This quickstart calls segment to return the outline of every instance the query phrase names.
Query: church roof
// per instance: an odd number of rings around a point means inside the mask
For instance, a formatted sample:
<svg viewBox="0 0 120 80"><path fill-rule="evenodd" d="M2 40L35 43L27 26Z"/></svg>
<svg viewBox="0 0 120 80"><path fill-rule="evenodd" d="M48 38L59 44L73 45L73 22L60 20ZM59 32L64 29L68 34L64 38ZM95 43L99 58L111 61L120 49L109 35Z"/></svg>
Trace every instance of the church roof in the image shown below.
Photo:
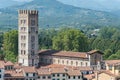
<svg viewBox="0 0 120 80"><path fill-rule="evenodd" d="M54 56L58 56L65 57L69 57L82 58L88 58L86 52L76 52L68 51L64 51L50 50L40 50L39 53L39 55L43 55Z"/></svg>

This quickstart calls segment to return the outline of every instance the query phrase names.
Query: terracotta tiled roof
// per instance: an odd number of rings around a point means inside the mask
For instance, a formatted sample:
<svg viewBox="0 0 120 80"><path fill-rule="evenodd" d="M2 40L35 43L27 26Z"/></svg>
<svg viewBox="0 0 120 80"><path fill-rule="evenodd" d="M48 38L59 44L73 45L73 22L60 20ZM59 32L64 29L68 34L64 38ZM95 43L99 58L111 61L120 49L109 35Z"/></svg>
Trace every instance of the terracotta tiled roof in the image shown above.
<svg viewBox="0 0 120 80"><path fill-rule="evenodd" d="M58 64L40 64L42 68L67 68L77 70L75 69L82 71L91 71L93 69L90 67L77 67L69 66Z"/></svg>
<svg viewBox="0 0 120 80"><path fill-rule="evenodd" d="M40 63L41 67L46 68L64 68L64 65L56 64L41 64Z"/></svg>
<svg viewBox="0 0 120 80"><path fill-rule="evenodd" d="M67 72L69 76L77 76L82 75L80 71L78 70L68 70L68 72Z"/></svg>
<svg viewBox="0 0 120 80"><path fill-rule="evenodd" d="M63 68L51 68L51 73L66 73L65 69Z"/></svg>
<svg viewBox="0 0 120 80"><path fill-rule="evenodd" d="M23 68L22 68L25 73L36 73L36 71L35 67L24 66Z"/></svg>
<svg viewBox="0 0 120 80"><path fill-rule="evenodd" d="M14 66L15 69L19 69L22 68L21 64L17 63L15 63Z"/></svg>
<svg viewBox="0 0 120 80"><path fill-rule="evenodd" d="M82 71L91 71L94 70L90 67L79 67L79 70Z"/></svg>
<svg viewBox="0 0 120 80"><path fill-rule="evenodd" d="M69 57L83 58L88 58L86 52L77 52L67 51L63 51L49 50L41 50L40 52L39 50L39 55L43 55L56 56Z"/></svg>
<svg viewBox="0 0 120 80"><path fill-rule="evenodd" d="M106 60L105 63L109 65L118 65L116 64L120 65L120 60Z"/></svg>
<svg viewBox="0 0 120 80"><path fill-rule="evenodd" d="M45 75L58 74L58 73L61 74L59 73L64 74L68 74L70 76L80 76L81 74L82 73L78 70L71 69L61 68L39 68L41 69L37 69L38 75Z"/></svg>
<svg viewBox="0 0 120 80"><path fill-rule="evenodd" d="M4 68L4 66L13 66L14 64L10 61L0 61L0 68Z"/></svg>
<svg viewBox="0 0 120 80"><path fill-rule="evenodd" d="M89 54L91 54L89 55L96 53L104 54L104 53L98 50L92 50L87 53Z"/></svg>
<svg viewBox="0 0 120 80"><path fill-rule="evenodd" d="M15 78L15 77L19 78L23 78L24 77L23 72L22 70L17 71L13 70L8 70L10 71L6 70L5 73L5 77L10 77Z"/></svg>
<svg viewBox="0 0 120 80"><path fill-rule="evenodd" d="M51 73L50 69L48 68L39 68L41 69L37 69L38 75L50 75Z"/></svg>
<svg viewBox="0 0 120 80"><path fill-rule="evenodd" d="M95 74L87 74L89 75L85 75L83 76L89 80L93 80L91 79L95 78Z"/></svg>
<svg viewBox="0 0 120 80"><path fill-rule="evenodd" d="M8 61L4 63L4 66L10 66L15 65L10 61Z"/></svg>

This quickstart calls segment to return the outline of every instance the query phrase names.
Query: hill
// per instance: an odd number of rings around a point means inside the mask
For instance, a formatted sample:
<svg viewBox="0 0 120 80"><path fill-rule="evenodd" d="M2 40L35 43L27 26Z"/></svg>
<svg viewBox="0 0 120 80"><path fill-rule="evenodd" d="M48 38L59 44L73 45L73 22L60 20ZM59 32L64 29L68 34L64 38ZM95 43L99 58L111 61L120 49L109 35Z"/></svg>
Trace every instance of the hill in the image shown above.
<svg viewBox="0 0 120 80"><path fill-rule="evenodd" d="M57 0L60 1L66 4L73 5L79 7L91 9L95 10L106 11L111 11L120 10L120 4L119 6L120 0ZM114 4L113 5L113 3L114 3Z"/></svg>
<svg viewBox="0 0 120 80"><path fill-rule="evenodd" d="M119 21L120 19L118 16L114 15L111 13L100 11L93 10L87 9L76 7L69 5L64 4L56 0L35 0L30 2L29 2L22 5L17 6L13 6L6 8L0 9L0 28L17 28L17 20L18 16L17 11L20 9L35 9L39 10L39 16L40 14L39 21L39 25L41 28L45 28L52 27L57 28L61 26L66 26L80 28L88 26L100 27L105 26L116 26L120 25Z"/></svg>

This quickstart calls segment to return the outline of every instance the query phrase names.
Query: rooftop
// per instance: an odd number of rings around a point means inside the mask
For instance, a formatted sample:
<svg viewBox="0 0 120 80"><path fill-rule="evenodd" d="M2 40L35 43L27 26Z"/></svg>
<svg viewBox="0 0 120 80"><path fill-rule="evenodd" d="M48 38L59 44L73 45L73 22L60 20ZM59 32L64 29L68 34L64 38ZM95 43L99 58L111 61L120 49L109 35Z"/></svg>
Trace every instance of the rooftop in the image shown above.
<svg viewBox="0 0 120 80"><path fill-rule="evenodd" d="M68 57L82 58L88 58L86 52L76 52L68 51L64 51L50 50L40 50L39 53L39 55L44 55L55 56Z"/></svg>
<svg viewBox="0 0 120 80"><path fill-rule="evenodd" d="M105 63L109 65L120 65L120 60L106 60Z"/></svg>
<svg viewBox="0 0 120 80"><path fill-rule="evenodd" d="M34 67L25 66L23 67L22 68L25 73L36 73L36 68Z"/></svg>

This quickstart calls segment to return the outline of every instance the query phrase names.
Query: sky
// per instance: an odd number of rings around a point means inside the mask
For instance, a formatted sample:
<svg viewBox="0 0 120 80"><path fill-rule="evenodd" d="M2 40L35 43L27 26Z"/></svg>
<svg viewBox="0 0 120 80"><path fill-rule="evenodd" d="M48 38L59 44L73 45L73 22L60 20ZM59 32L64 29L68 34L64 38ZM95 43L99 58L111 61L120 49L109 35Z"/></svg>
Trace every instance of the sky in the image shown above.
<svg viewBox="0 0 120 80"><path fill-rule="evenodd" d="M12 0L14 1L23 2L28 2L33 0Z"/></svg>

